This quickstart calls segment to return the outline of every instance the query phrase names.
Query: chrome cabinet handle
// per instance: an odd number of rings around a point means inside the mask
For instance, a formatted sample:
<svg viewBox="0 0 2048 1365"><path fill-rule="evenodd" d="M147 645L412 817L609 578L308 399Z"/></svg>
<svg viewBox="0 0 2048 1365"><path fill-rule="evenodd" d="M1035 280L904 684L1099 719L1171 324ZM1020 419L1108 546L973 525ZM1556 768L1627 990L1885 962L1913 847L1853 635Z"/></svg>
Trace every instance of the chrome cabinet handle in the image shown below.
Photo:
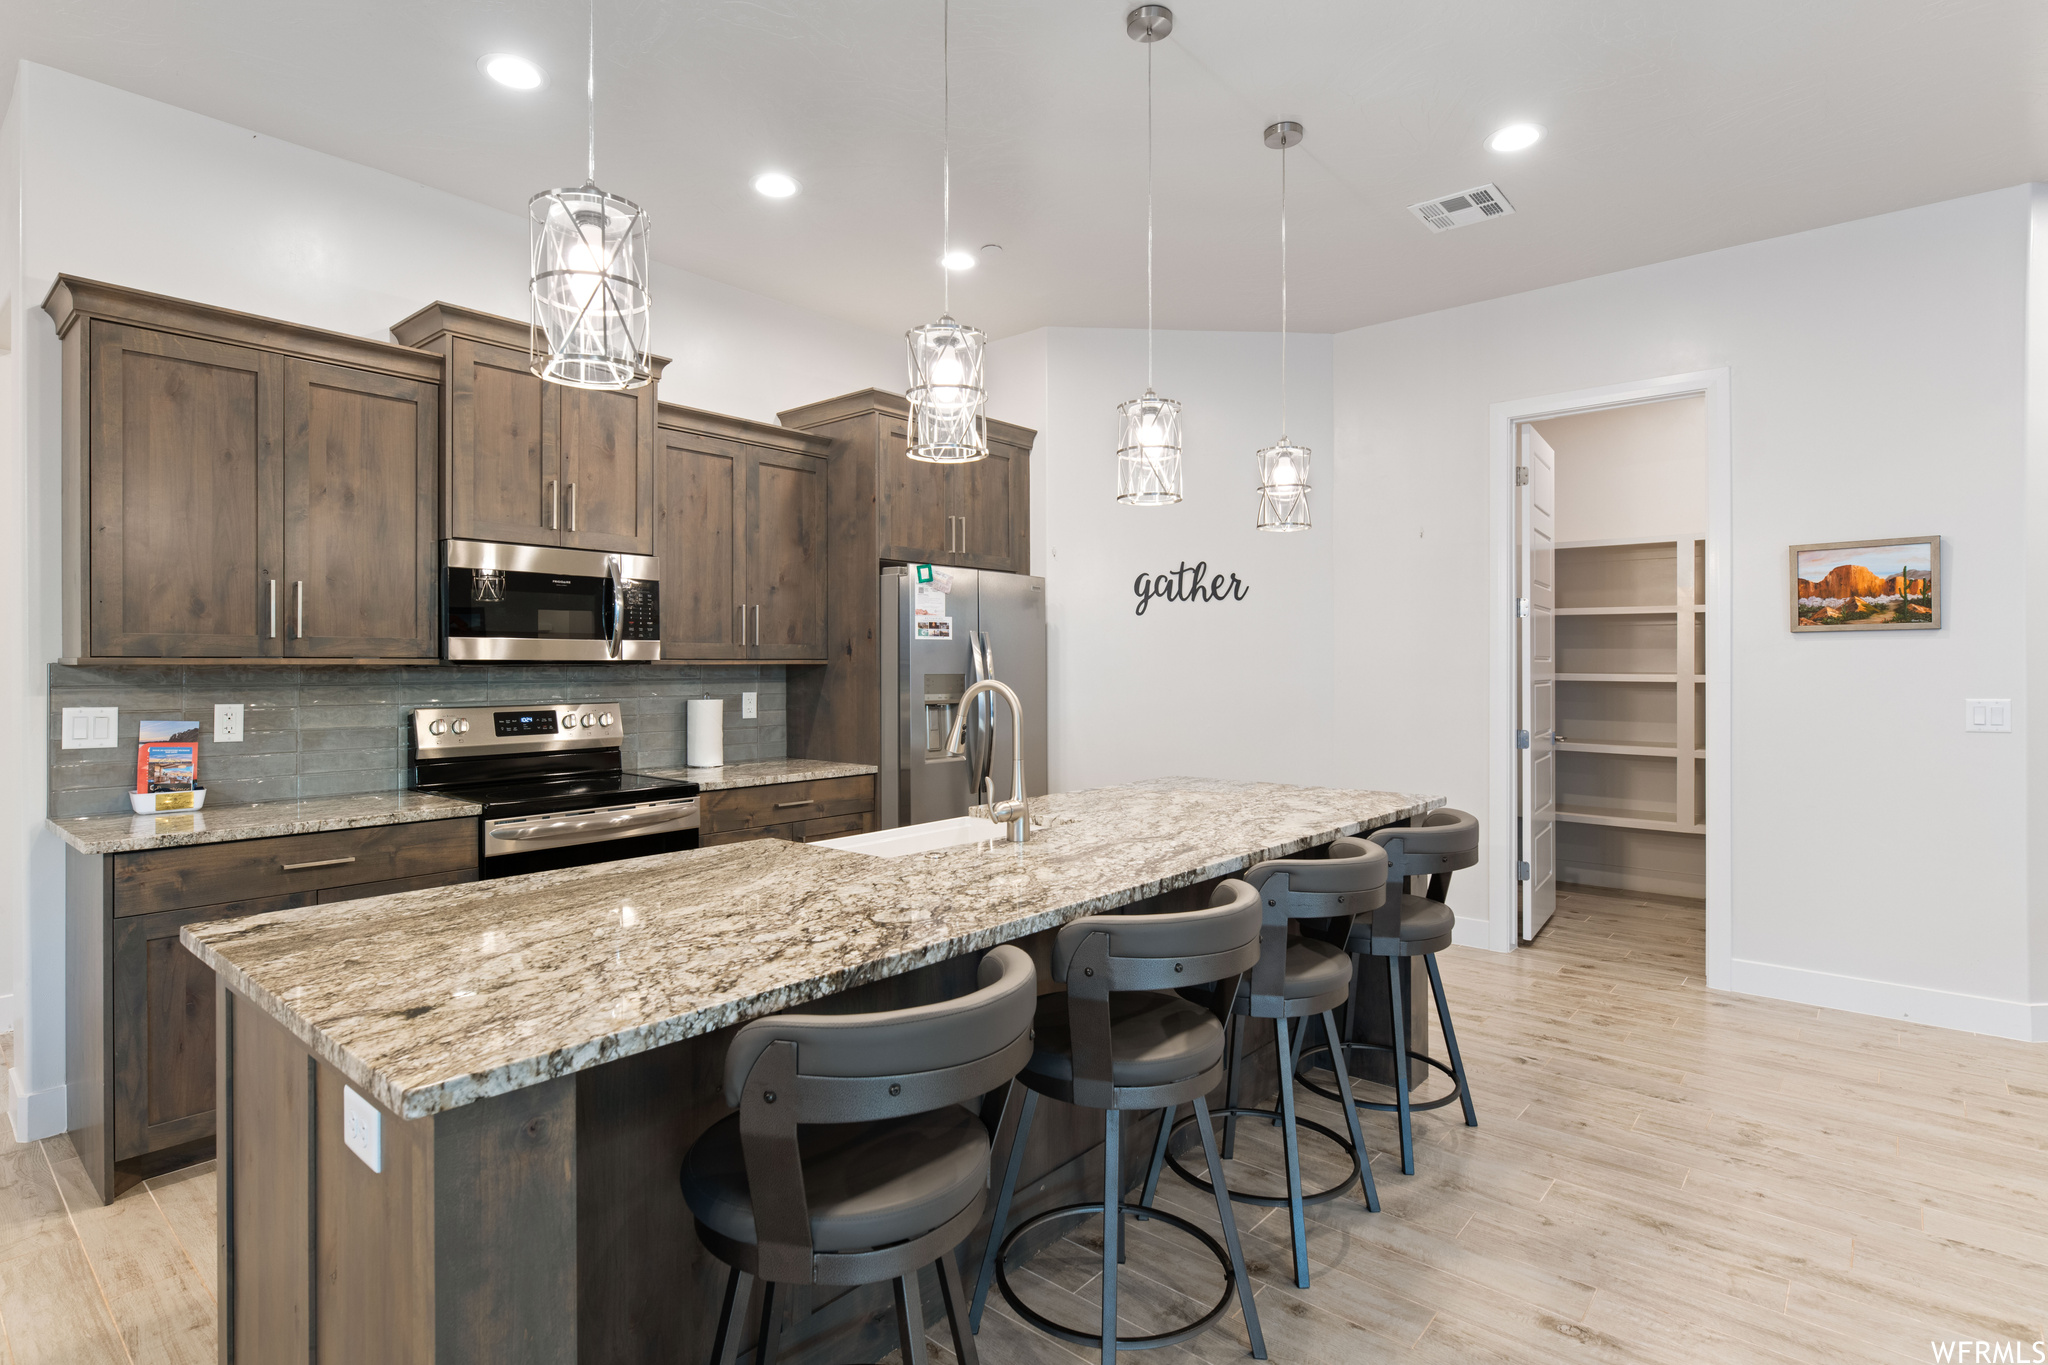
<svg viewBox="0 0 2048 1365"><path fill-rule="evenodd" d="M753 643L757 648L761 643L761 609L759 604L755 604L753 608Z"/></svg>
<svg viewBox="0 0 2048 1365"><path fill-rule="evenodd" d="M267 625L267 637L273 639L277 638L278 621L277 614L277 581L274 577L269 579Z"/></svg>
<svg viewBox="0 0 2048 1365"><path fill-rule="evenodd" d="M281 871L293 871L332 866L351 864L358 860L355 856L328 859L297 863L286 863L280 864Z"/></svg>
<svg viewBox="0 0 2048 1365"><path fill-rule="evenodd" d="M559 529L559 479L549 479L548 486L549 508L547 522L547 528L552 530Z"/></svg>
<svg viewBox="0 0 2048 1365"><path fill-rule="evenodd" d="M738 616L738 632L735 642L744 647L746 643L747 615L747 606L743 603L735 605Z"/></svg>
<svg viewBox="0 0 2048 1365"><path fill-rule="evenodd" d="M775 803L773 808L778 810L802 807L816 804L815 798L806 800Z"/></svg>
<svg viewBox="0 0 2048 1365"><path fill-rule="evenodd" d="M568 518L568 530L573 533L577 530L576 499L576 485L573 481L568 483L567 488Z"/></svg>
<svg viewBox="0 0 2048 1365"><path fill-rule="evenodd" d="M294 638L303 640L305 621L304 592L304 580L296 580L294 584L295 604Z"/></svg>
<svg viewBox="0 0 2048 1365"><path fill-rule="evenodd" d="M532 825L493 829L488 836L494 840L516 842L594 832L607 832L669 823L689 817L694 808L694 801L684 801L673 806L610 817L557 819Z"/></svg>

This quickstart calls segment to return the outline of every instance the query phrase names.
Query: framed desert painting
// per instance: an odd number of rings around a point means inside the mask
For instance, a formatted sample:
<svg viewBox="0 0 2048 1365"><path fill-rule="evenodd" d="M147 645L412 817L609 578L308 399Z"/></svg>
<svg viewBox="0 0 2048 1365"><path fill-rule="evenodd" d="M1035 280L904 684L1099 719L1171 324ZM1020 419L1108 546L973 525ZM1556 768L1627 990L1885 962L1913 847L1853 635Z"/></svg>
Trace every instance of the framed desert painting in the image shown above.
<svg viewBox="0 0 2048 1365"><path fill-rule="evenodd" d="M1796 545L1790 548L1793 632L1859 630L1933 629L1940 627L1940 536Z"/></svg>

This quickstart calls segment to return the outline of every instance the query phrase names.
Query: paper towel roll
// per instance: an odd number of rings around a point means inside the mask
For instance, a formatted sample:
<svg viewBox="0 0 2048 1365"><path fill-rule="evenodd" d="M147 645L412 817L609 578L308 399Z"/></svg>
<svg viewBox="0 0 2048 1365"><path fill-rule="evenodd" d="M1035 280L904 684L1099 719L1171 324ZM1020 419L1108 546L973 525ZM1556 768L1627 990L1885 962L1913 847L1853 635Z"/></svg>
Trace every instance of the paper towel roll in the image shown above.
<svg viewBox="0 0 2048 1365"><path fill-rule="evenodd" d="M686 700L686 745L685 762L688 767L723 767L723 698L703 698Z"/></svg>

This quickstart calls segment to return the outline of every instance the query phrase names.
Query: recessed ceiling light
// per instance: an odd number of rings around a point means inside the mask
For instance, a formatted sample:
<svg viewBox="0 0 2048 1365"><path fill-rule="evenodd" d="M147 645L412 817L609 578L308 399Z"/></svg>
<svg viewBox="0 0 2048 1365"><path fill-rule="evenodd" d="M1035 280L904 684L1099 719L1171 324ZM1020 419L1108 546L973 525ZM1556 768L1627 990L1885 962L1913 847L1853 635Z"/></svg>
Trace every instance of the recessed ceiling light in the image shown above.
<svg viewBox="0 0 2048 1365"><path fill-rule="evenodd" d="M1487 146L1493 151L1505 153L1518 152L1532 146L1542 138L1544 130L1540 126L1529 123L1514 123L1499 129L1487 140Z"/></svg>
<svg viewBox="0 0 2048 1365"><path fill-rule="evenodd" d="M479 68L493 80L512 89L526 91L541 88L547 84L547 76L542 68L528 59L512 54L497 53L484 55L479 61Z"/></svg>
<svg viewBox="0 0 2048 1365"><path fill-rule="evenodd" d="M956 272L970 270L977 264L976 254L963 250L955 250L945 254L940 262L945 269Z"/></svg>
<svg viewBox="0 0 2048 1365"><path fill-rule="evenodd" d="M758 193L771 198L786 198L795 195L800 189L799 183L789 175L778 172L766 172L756 177L752 183L753 187Z"/></svg>

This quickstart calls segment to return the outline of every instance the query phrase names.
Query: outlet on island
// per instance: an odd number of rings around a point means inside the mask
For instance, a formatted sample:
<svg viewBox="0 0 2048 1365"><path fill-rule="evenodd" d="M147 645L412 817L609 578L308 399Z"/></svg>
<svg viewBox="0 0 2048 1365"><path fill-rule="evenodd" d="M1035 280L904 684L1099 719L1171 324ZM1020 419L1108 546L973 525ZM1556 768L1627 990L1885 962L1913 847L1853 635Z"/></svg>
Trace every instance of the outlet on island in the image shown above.
<svg viewBox="0 0 2048 1365"><path fill-rule="evenodd" d="M352 1087L344 1085L342 1122L345 1147L359 1158L374 1172L381 1174L381 1111Z"/></svg>

